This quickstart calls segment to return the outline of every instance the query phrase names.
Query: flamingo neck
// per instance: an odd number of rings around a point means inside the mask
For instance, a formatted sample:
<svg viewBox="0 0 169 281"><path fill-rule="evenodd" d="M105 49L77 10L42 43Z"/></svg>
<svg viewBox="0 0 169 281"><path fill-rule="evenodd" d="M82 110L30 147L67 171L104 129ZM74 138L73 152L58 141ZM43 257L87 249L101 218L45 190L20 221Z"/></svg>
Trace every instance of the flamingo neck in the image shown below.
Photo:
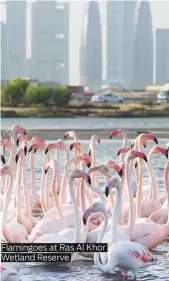
<svg viewBox="0 0 169 281"><path fill-rule="evenodd" d="M92 158L91 163L92 167L96 167L97 163L96 165L96 156L95 143L96 142L92 141L90 143L91 154ZM97 171L94 171L91 176L92 185L95 186L99 185L98 184L98 178Z"/></svg>
<svg viewBox="0 0 169 281"><path fill-rule="evenodd" d="M44 168L42 168L41 179L40 195L40 200L43 212L44 213L47 211L45 201L45 190L47 182L44 171Z"/></svg>
<svg viewBox="0 0 169 281"><path fill-rule="evenodd" d="M136 218L141 218L141 208L142 192L142 160L141 162L139 158L138 163L138 184L137 189L138 187L137 191L136 206Z"/></svg>
<svg viewBox="0 0 169 281"><path fill-rule="evenodd" d="M28 185L27 181L26 166L25 156L23 156L23 160L21 161L22 165L22 177L24 188L24 210L25 216L28 216L30 211L30 207L28 206L30 206L29 197Z"/></svg>
<svg viewBox="0 0 169 281"><path fill-rule="evenodd" d="M107 272L111 269L113 265L111 260L109 259L107 263L106 264L102 264L100 261L100 254L98 253L94 253L94 261L95 265L99 270L103 272ZM102 243L102 241L104 237L105 233L107 229L108 223L108 217L107 213L105 209L103 209L104 221L104 223L100 233L97 240L97 243Z"/></svg>
<svg viewBox="0 0 169 281"><path fill-rule="evenodd" d="M116 201L115 205L114 210L112 213L112 244L118 242L116 241L117 237L117 228L120 211L121 199L121 189L120 185L117 189Z"/></svg>
<svg viewBox="0 0 169 281"><path fill-rule="evenodd" d="M155 176L154 171L152 167L152 156L153 152L152 154L151 150L148 156L148 161L147 166L149 174L150 185L149 200L153 200L154 202L157 201L159 193L158 194L158 189L157 182Z"/></svg>
<svg viewBox="0 0 169 281"><path fill-rule="evenodd" d="M32 199L34 200L34 204L36 201L36 187L35 172L34 158L34 154L33 151L31 151L30 156L31 172L31 183Z"/></svg>
<svg viewBox="0 0 169 281"><path fill-rule="evenodd" d="M73 186L73 179L70 175L69 177L68 183L69 187L69 191L71 199L71 201L73 205L74 212L75 226L75 232L74 239L72 243L78 243L78 242L80 238L80 220L78 206L76 201L75 194Z"/></svg>
<svg viewBox="0 0 169 281"><path fill-rule="evenodd" d="M20 223L21 206L20 201L21 184L21 180L22 172L21 168L22 166L22 159L19 159L19 161L17 169L16 180L16 184L15 189L16 187L16 214L17 222Z"/></svg>
<svg viewBox="0 0 169 281"><path fill-rule="evenodd" d="M126 166L125 172L126 182L128 190L129 200L129 216L128 227L130 240L132 240L133 236L134 229L135 225L135 216L134 207L133 198L131 190L130 174L130 170L132 167L132 162L129 162L127 158L126 161L126 163L125 168Z"/></svg>
<svg viewBox="0 0 169 281"><path fill-rule="evenodd" d="M55 205L56 213L56 217L59 217L59 219L64 219L63 215L59 202L57 192L57 188L59 187L60 183L60 177L59 170L56 168L55 168L52 181L52 189L53 197Z"/></svg>
<svg viewBox="0 0 169 281"><path fill-rule="evenodd" d="M13 182L13 178L11 173L9 176L9 182L7 187L5 191L4 198L4 203L2 211L2 230L4 229L6 225L7 215L9 205L11 197Z"/></svg>
<svg viewBox="0 0 169 281"><path fill-rule="evenodd" d="M70 159L70 155L68 151L68 148L66 151L66 156L65 167L62 179L61 184L59 191L60 196L59 200L60 198L60 204L65 204L67 200L67 188L68 182L67 175L70 164L72 164L72 163L74 159L74 157Z"/></svg>
<svg viewBox="0 0 169 281"><path fill-rule="evenodd" d="M50 173L46 173L48 174L44 177L45 182L44 189L44 195L45 209L48 210L49 210L50 206L49 208L50 204L49 194L49 190L48 186L49 186ZM44 154L44 162L45 168L48 163L49 161L49 156L48 154Z"/></svg>
<svg viewBox="0 0 169 281"><path fill-rule="evenodd" d="M168 204L168 219L166 225L168 228L169 226L169 171L166 167L165 170L164 179L166 192Z"/></svg>
<svg viewBox="0 0 169 281"><path fill-rule="evenodd" d="M127 135L125 134L124 133L123 138L122 148L126 147L127 141ZM121 155L120 153L119 163L120 161L120 163L124 161L124 156L126 156L122 153Z"/></svg>

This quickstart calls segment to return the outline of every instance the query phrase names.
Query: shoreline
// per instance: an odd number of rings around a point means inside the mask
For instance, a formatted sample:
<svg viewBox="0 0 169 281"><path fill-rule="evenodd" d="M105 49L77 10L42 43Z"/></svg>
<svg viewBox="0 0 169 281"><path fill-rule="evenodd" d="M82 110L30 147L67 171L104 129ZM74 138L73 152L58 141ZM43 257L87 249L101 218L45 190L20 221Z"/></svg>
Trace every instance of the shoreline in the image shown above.
<svg viewBox="0 0 169 281"><path fill-rule="evenodd" d="M26 134L34 137L37 136L42 138L46 140L52 140L63 139L64 137L64 132L72 130L76 131L79 136L80 141L81 140L88 140L93 135L97 135L101 137L103 139L109 140L109 136L112 129L76 129L72 128L73 129L26 129ZM124 129L129 139L133 139L137 137L139 135L137 134L146 133L150 133L159 138L169 139L169 128L165 129L155 128L146 129L142 128L138 129L126 128L128 129ZM2 138L4 135L5 130L1 130L2 134ZM121 139L119 138L115 138L115 137L112 139ZM117 129L115 128L111 128L113 129Z"/></svg>

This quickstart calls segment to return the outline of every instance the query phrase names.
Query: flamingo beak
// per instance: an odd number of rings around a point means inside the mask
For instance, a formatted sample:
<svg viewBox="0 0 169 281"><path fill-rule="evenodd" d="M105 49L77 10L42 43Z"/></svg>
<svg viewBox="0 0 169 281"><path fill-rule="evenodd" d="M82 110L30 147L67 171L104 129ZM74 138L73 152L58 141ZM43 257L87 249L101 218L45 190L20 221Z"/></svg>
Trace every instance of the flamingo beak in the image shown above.
<svg viewBox="0 0 169 281"><path fill-rule="evenodd" d="M91 148L88 153L89 156L91 156Z"/></svg>
<svg viewBox="0 0 169 281"><path fill-rule="evenodd" d="M24 130L23 134L26 135L26 130Z"/></svg>
<svg viewBox="0 0 169 281"><path fill-rule="evenodd" d="M16 145L18 148L19 143L19 139L16 139Z"/></svg>
<svg viewBox="0 0 169 281"><path fill-rule="evenodd" d="M122 177L123 174L123 170L121 168L120 171L118 171L119 176Z"/></svg>
<svg viewBox="0 0 169 281"><path fill-rule="evenodd" d="M138 164L138 162L136 162L135 165L135 170L137 168Z"/></svg>
<svg viewBox="0 0 169 281"><path fill-rule="evenodd" d="M44 169L45 176L47 174L48 170L48 168Z"/></svg>
<svg viewBox="0 0 169 281"><path fill-rule="evenodd" d="M157 145L158 143L158 141L156 137L154 137L154 141Z"/></svg>
<svg viewBox="0 0 169 281"><path fill-rule="evenodd" d="M32 146L30 147L28 152L30 153L32 150Z"/></svg>
<svg viewBox="0 0 169 281"><path fill-rule="evenodd" d="M18 154L15 156L15 159L16 165L19 159L19 155Z"/></svg>
<svg viewBox="0 0 169 281"><path fill-rule="evenodd" d="M24 149L24 153L26 157L27 151L27 147L25 145Z"/></svg>
<svg viewBox="0 0 169 281"><path fill-rule="evenodd" d="M34 149L34 155L36 153L37 149Z"/></svg>
<svg viewBox="0 0 169 281"><path fill-rule="evenodd" d="M64 139L68 138L67 137L67 135L64 135Z"/></svg>
<svg viewBox="0 0 169 281"><path fill-rule="evenodd" d="M107 186L105 189L105 194L107 198L109 194L109 188Z"/></svg>
<svg viewBox="0 0 169 281"><path fill-rule="evenodd" d="M48 152L48 146L45 151L45 154L49 153Z"/></svg>
<svg viewBox="0 0 169 281"><path fill-rule="evenodd" d="M165 155L167 158L168 160L168 149L166 149L166 151Z"/></svg>
<svg viewBox="0 0 169 281"><path fill-rule="evenodd" d="M5 159L3 155L1 155L1 159L4 165L6 163Z"/></svg>
<svg viewBox="0 0 169 281"><path fill-rule="evenodd" d="M98 140L99 145L100 144L100 140Z"/></svg>
<svg viewBox="0 0 169 281"><path fill-rule="evenodd" d="M90 186L91 184L91 177L89 175L87 181Z"/></svg>
<svg viewBox="0 0 169 281"><path fill-rule="evenodd" d="M70 152L73 148L73 144L71 144L70 147Z"/></svg>
<svg viewBox="0 0 169 281"><path fill-rule="evenodd" d="M109 137L109 139L112 139L112 132Z"/></svg>
<svg viewBox="0 0 169 281"><path fill-rule="evenodd" d="M89 169L91 167L91 163L88 163L87 166Z"/></svg>
<svg viewBox="0 0 169 281"><path fill-rule="evenodd" d="M86 225L88 217L92 214L93 210L93 208L91 207L89 208L84 212L83 219L83 224Z"/></svg>

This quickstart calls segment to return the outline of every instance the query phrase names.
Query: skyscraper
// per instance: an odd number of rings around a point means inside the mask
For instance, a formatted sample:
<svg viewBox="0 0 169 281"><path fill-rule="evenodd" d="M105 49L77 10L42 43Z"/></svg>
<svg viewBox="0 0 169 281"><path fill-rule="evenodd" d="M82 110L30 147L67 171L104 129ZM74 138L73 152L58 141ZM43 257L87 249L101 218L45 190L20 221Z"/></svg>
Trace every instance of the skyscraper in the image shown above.
<svg viewBox="0 0 169 281"><path fill-rule="evenodd" d="M32 43L31 60L32 78L42 80L54 81L63 84L68 84L69 62L69 4L61 2L53 1L36 1L32 3L32 24L31 39Z"/></svg>
<svg viewBox="0 0 169 281"><path fill-rule="evenodd" d="M132 82L132 86L135 88L142 89L146 87L148 85L152 85L153 83L153 40L152 21L150 9L150 3L147 1L138 1L136 5L135 13L134 26L133 51L133 59Z"/></svg>
<svg viewBox="0 0 169 281"><path fill-rule="evenodd" d="M82 84L89 87L100 87L102 83L102 43L101 24L99 8L99 4L95 1L90 1L87 5L84 16L84 20L82 34L81 48L80 57L80 76L81 84Z"/></svg>
<svg viewBox="0 0 169 281"><path fill-rule="evenodd" d="M136 1L120 1L114 0L110 1L108 0L107 3L107 78L108 82L115 86L120 86L128 88L131 84L132 76L132 62L133 40L133 32L134 28L133 24L134 16L134 12Z"/></svg>
<svg viewBox="0 0 169 281"><path fill-rule="evenodd" d="M7 1L6 4L6 17L7 26L6 30L7 50L7 78L10 79L20 76L25 76L25 70L26 48L26 1Z"/></svg>
<svg viewBox="0 0 169 281"><path fill-rule="evenodd" d="M169 29L165 28L167 29L157 29L156 32L156 84L161 85L162 85L168 81L169 81Z"/></svg>
<svg viewBox="0 0 169 281"><path fill-rule="evenodd" d="M6 29L7 29L6 25L2 20L1 23L1 81L7 79L7 50L6 33Z"/></svg>

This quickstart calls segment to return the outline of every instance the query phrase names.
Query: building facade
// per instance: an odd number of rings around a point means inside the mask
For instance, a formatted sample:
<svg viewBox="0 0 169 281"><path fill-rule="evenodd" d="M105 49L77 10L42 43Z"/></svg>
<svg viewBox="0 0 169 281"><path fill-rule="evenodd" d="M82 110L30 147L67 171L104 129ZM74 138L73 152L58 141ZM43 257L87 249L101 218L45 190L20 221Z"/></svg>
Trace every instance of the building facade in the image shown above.
<svg viewBox="0 0 169 281"><path fill-rule="evenodd" d="M21 76L25 76L26 53L26 1L7 1L6 4L6 43L7 48L6 67L6 73L7 79L10 79L15 78Z"/></svg>
<svg viewBox="0 0 169 281"><path fill-rule="evenodd" d="M31 78L36 79L43 81L55 81L61 84L68 84L69 76L69 10L69 4L67 3L52 1L36 1L32 3L31 14L32 21L31 34Z"/></svg>
<svg viewBox="0 0 169 281"><path fill-rule="evenodd" d="M99 7L99 4L95 1L90 1L87 5L84 14L84 20L83 24L81 44L80 53L80 80L81 84L92 88L93 87L100 87L102 83L102 42L101 23Z"/></svg>
<svg viewBox="0 0 169 281"><path fill-rule="evenodd" d="M2 20L1 22L1 81L6 80L7 78L7 49L6 32L7 26Z"/></svg>
<svg viewBox="0 0 169 281"><path fill-rule="evenodd" d="M157 29L156 32L156 84L158 85L162 85L169 81L169 29L165 28L167 29Z"/></svg>
<svg viewBox="0 0 169 281"><path fill-rule="evenodd" d="M147 1L138 1L136 5L135 11L134 26L133 49L133 57L132 61L133 65L132 72L132 87L138 89L143 89L148 85L152 85L153 83L153 66L154 68L153 50L154 42L153 37L152 20L150 8L150 3Z"/></svg>

